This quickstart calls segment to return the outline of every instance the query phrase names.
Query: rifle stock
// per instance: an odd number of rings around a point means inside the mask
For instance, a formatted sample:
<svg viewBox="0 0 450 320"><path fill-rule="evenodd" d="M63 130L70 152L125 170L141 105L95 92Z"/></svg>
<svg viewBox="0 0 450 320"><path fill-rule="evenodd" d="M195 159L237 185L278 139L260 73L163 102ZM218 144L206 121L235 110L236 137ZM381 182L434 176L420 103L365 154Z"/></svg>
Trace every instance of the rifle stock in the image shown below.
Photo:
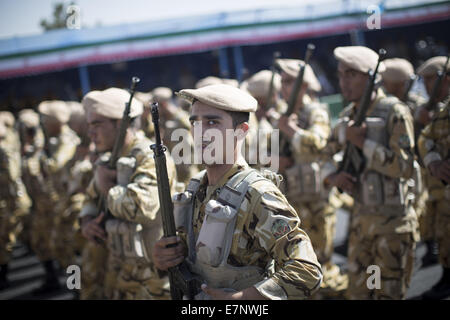
<svg viewBox="0 0 450 320"><path fill-rule="evenodd" d="M165 151L168 149L162 144L159 129L159 118L158 103L153 103L151 107L152 122L154 123L155 135L155 143L151 147L154 153L154 157L158 187L158 192L164 237L171 237L176 236L176 227L173 212L173 204L170 191L170 187L167 169ZM200 283L188 269L186 263L182 263L174 267L168 269L171 296L173 300L181 300L185 295L190 301L200 290ZM177 244L167 246L172 247Z"/></svg>

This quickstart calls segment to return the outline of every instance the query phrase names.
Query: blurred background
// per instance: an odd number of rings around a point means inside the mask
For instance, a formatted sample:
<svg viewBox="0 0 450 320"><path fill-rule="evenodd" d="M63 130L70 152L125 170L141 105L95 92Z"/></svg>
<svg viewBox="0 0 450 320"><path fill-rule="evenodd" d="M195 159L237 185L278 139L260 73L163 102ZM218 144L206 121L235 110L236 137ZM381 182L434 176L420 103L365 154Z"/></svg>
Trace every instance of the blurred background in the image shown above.
<svg viewBox="0 0 450 320"><path fill-rule="evenodd" d="M154 1L137 0L129 1L84 0L70 1L44 0L1 0L0 5L0 109L15 112L26 107L34 107L44 99L79 100L88 90L103 89L111 86L126 87L132 75L141 77L140 91L148 91L157 86L166 86L175 90L192 87L198 79L211 75L239 80L271 65L273 51L280 51L284 58L303 58L306 44L313 41L317 48L311 64L323 86L322 98L338 93L335 59L332 52L336 46L351 45L366 45L376 50L382 47L387 48L388 56L406 58L416 67L429 57L447 54L449 45L450 15L450 1L416 0L276 0L229 0L221 2L202 0L187 1L176 0ZM368 22L373 12L380 13L380 29L368 29Z"/></svg>

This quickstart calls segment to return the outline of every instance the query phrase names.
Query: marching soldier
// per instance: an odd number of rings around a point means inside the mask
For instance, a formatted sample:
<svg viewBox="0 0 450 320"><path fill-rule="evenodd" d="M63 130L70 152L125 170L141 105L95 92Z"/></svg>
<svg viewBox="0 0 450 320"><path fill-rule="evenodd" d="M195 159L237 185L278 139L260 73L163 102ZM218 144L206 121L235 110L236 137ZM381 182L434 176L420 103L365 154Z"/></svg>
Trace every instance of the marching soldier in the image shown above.
<svg viewBox="0 0 450 320"><path fill-rule="evenodd" d="M229 85L219 84L196 89L181 90L178 95L190 101L192 105L190 120L193 128L194 141L199 141L196 151L204 158L206 169L191 179L186 192L174 195L175 221L178 221L179 237L162 238L153 247L153 257L156 267L161 270L165 270L186 260L192 272L205 281L201 291L195 299L303 299L308 297L319 288L322 277L321 269L308 236L300 227L300 218L274 183L249 167L240 152L248 127L249 112L255 112L257 105L256 100L241 90ZM210 129L220 133L224 139L222 144L216 144L216 154L223 155L214 159L208 159L208 150L212 147L210 141L206 141ZM242 134L233 137L233 141L228 141L226 130L242 130ZM178 244L168 249L168 244ZM233 143L231 148L227 148L228 143Z"/></svg>
<svg viewBox="0 0 450 320"><path fill-rule="evenodd" d="M414 259L415 242L418 241L417 220L408 192L407 180L412 176L414 156L414 135L412 118L407 106L394 97L387 97L380 88L373 91L366 119L362 127L355 127L352 122L368 81L368 70L374 70L379 56L366 46L336 47L334 54L338 62L338 71L339 83L344 99L352 103L341 112L340 122L336 127L330 144L337 144L336 151L341 150L346 142L353 144L361 151L365 161L365 168L355 176L345 172L332 173L325 178L325 184L335 186L354 195L355 203L351 221L348 252L349 285L347 295L348 299L404 299L411 278ZM378 266L380 273L380 288L371 289L367 282L368 276L368 268L373 265ZM385 65L381 64L379 70L383 71Z"/></svg>
<svg viewBox="0 0 450 320"><path fill-rule="evenodd" d="M0 291L10 286L7 278L8 268L8 264L11 259L12 250L24 219L28 214L31 203L21 179L20 154L20 145L18 136L14 128L15 119L11 113L7 112L0 112L0 183L1 187L0 198Z"/></svg>
<svg viewBox="0 0 450 320"><path fill-rule="evenodd" d="M41 287L35 289L32 294L41 295L59 289L58 271L54 263L56 258L53 248L51 231L57 226L57 222L64 209L67 187L65 179L61 179L68 169L67 165L74 155L80 140L67 124L70 116L70 110L63 101L53 100L41 102L38 107L42 124L42 128L45 138L42 152L38 155L29 157L26 162L27 174L27 183L33 196L33 216L31 228L31 245L34 252L43 265L45 272L45 280Z"/></svg>
<svg viewBox="0 0 450 320"><path fill-rule="evenodd" d="M437 299L441 299L447 297L450 293L450 242L448 236L450 228L450 142L450 97L449 93L450 83L449 67L447 67L442 84L441 89L436 100L439 102L430 124L423 130L419 140L419 152L424 165L429 174L426 177L426 183L430 196L427 202L427 206L426 219L428 223L429 233L436 238L439 246L439 258L440 262L443 267L443 274L439 282L428 292L424 293L424 298ZM432 58L424 63L419 69L419 74L425 77L425 81L432 81L437 70L442 70L445 62L445 57L438 57L438 59ZM430 84L426 85L428 91ZM427 77L432 79L427 80Z"/></svg>
<svg viewBox="0 0 450 320"><path fill-rule="evenodd" d="M399 58L393 58L384 60L385 69L382 73L383 86L387 94L391 94L407 104L413 117L418 107L426 101L420 96L409 91L415 79L414 68L408 60ZM426 200L428 196L427 190L423 187L424 174L425 174L419 164L419 160L416 154L414 165L414 173L412 178L408 182L414 196L414 208L419 221L419 230L423 230L423 226L420 223L425 214L426 206ZM417 140L420 133L420 126L414 123L415 146L417 147Z"/></svg>
<svg viewBox="0 0 450 320"><path fill-rule="evenodd" d="M139 119L143 110L142 103L136 99L132 100L130 112L131 124L126 130L125 142L115 170L108 168L105 164L108 160L107 153L111 151L117 137L125 106L131 96L127 91L115 87L102 91L91 91L84 97L82 102L85 109L89 126L89 135L99 153L104 153L95 164L94 177L87 190L87 197L80 215L82 222L82 233L91 242L106 241L107 255L106 272L103 279L104 297L111 299L166 299L168 295L168 285L167 278L159 276L151 261L148 249L162 234L162 229L159 213L159 204L154 161L150 149L151 141L144 137L140 130ZM107 213L97 206L100 195L104 195L107 209L111 216L105 222L105 230L100 226ZM173 186L176 176L173 162L169 161L169 178Z"/></svg>
<svg viewBox="0 0 450 320"><path fill-rule="evenodd" d="M281 169L286 179L285 187L288 200L294 207L299 214L303 224L303 228L307 231L322 267L324 278L318 295L337 298L342 296L347 286L348 281L346 275L341 275L339 267L331 261L334 248L333 244L336 222L336 209L330 201L332 188L323 188L323 179L327 174L332 166L329 154L324 151L331 132L329 115L327 106L313 100L306 92L311 91L321 91L321 86L311 67L307 65L305 70L304 81L300 90L295 111L289 118L283 115L279 121L279 127L283 134L291 141L290 145L293 155L280 163L288 163L286 167ZM277 59L277 63L281 70L281 91L283 97L287 102L293 89L293 84L300 70L300 64L304 61L291 59Z"/></svg>
<svg viewBox="0 0 450 320"><path fill-rule="evenodd" d="M422 240L425 242L427 249L426 255L421 259L424 266L438 262L438 246L436 242L436 231L439 226L436 224L437 220L437 210L436 205L442 198L441 192L442 188L442 184L431 175L429 170L424 170L424 186L427 190L428 197L425 204L425 211L420 217L420 228ZM428 59L417 70L417 74L423 78L426 90L429 96L432 94L434 84L436 80L438 70L442 70L447 58L443 56L439 56ZM433 117L434 112L425 109L425 103L423 103L416 109L415 116L416 140L420 134ZM447 76L444 80L440 91L435 99L437 106L434 110L438 110L444 106L449 96ZM424 167L423 157L420 158ZM450 68L447 65L447 73Z"/></svg>

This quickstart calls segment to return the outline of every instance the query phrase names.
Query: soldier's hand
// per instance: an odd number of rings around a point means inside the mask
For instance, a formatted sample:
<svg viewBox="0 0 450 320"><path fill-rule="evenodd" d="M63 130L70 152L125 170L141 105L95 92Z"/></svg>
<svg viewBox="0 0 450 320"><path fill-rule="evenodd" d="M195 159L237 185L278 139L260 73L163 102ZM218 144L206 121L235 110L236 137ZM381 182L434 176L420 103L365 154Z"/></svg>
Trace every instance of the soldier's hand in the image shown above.
<svg viewBox="0 0 450 320"><path fill-rule="evenodd" d="M356 181L357 181L355 177L346 172L342 171L342 172L332 174L326 178L326 183L332 186L335 186L341 189L350 194L353 192Z"/></svg>
<svg viewBox="0 0 450 320"><path fill-rule="evenodd" d="M430 163L428 167L431 174L435 177L448 183L450 183L450 160L438 160Z"/></svg>
<svg viewBox="0 0 450 320"><path fill-rule="evenodd" d="M181 239L175 236L173 237L164 237L159 240L155 244L153 248L152 255L153 261L155 265L159 270L166 271L168 268L173 267L181 263L184 259L184 249L181 243Z"/></svg>
<svg viewBox="0 0 450 320"><path fill-rule="evenodd" d="M267 299L261 295L257 289L252 286L248 288L241 291L227 290L208 287L206 284L202 284L201 289L207 294L214 300L256 300Z"/></svg>
<svg viewBox="0 0 450 320"><path fill-rule="evenodd" d="M292 138L296 132L296 131L300 129L297 124L298 120L298 119L297 115L293 114L292 115L288 117L284 115L280 117L278 125L280 130L284 133L287 137Z"/></svg>
<svg viewBox="0 0 450 320"><path fill-rule="evenodd" d="M114 170L110 169L105 166L100 165L96 168L95 173L95 185L98 191L102 194L106 196L108 193L109 189L113 187L117 184L116 179L117 175L116 170Z"/></svg>
<svg viewBox="0 0 450 320"><path fill-rule="evenodd" d="M97 243L96 238L97 238L101 239L105 241L106 240L106 236L105 232L101 226L100 225L104 217L104 213L102 212L99 216L94 219L92 219L83 223L82 223L81 227L82 235L90 241Z"/></svg>
<svg viewBox="0 0 450 320"><path fill-rule="evenodd" d="M364 142L366 137L367 130L367 126L364 122L360 127L355 126L353 121L350 121L346 129L346 137L349 142L361 149L363 149Z"/></svg>

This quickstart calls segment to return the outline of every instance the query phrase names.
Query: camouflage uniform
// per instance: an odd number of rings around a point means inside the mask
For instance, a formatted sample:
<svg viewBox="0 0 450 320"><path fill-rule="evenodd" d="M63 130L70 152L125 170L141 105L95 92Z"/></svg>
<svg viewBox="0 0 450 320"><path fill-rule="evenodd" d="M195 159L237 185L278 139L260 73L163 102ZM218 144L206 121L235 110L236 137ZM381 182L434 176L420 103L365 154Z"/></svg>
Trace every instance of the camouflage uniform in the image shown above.
<svg viewBox="0 0 450 320"><path fill-rule="evenodd" d="M436 235L436 239L439 245L440 262L444 268L450 268L450 243L448 235L450 231L450 187L430 174L427 174L427 185L430 198L427 203L427 214L434 213L434 223L429 225L429 231ZM450 155L450 109L449 105L450 97L447 100L433 118L432 122L423 130L419 140L419 150L420 154L426 168L432 161L448 159Z"/></svg>
<svg viewBox="0 0 450 320"><path fill-rule="evenodd" d="M32 224L31 244L34 252L41 261L46 261L56 257L53 251L52 238L52 233L48 230L55 230L58 217L63 213L67 188L65 179L61 179L67 169L67 165L70 160L74 156L79 139L75 133L66 125L62 125L60 135L50 139L50 157L43 153L42 154L25 159L25 166L27 169L27 188L29 185L33 195L34 213Z"/></svg>
<svg viewBox="0 0 450 320"><path fill-rule="evenodd" d="M29 213L31 202L21 179L20 154L20 146L18 136L12 127L7 127L4 123L0 123L3 132L0 137L0 178L1 182L0 205L0 265L7 265L11 258L12 248L20 231L23 218ZM5 121L0 118L0 121Z"/></svg>
<svg viewBox="0 0 450 320"><path fill-rule="evenodd" d="M82 159L75 161L74 165L69 165L70 170L67 177L67 196L65 199L63 211L56 217L55 224L55 228L52 233L52 250L61 267L66 268L70 265L76 263L76 253L81 251L85 244L84 238L82 237L78 219L85 197L85 191L92 177L92 163L87 159Z"/></svg>
<svg viewBox="0 0 450 320"><path fill-rule="evenodd" d="M366 121L369 129L364 145L363 152L366 162L366 167L358 177L358 183L354 188L358 191L354 195L355 205L351 221L348 252L349 284L347 295L348 299L404 299L412 275L414 258L415 243L419 238L417 231L417 220L406 180L412 176L414 155L413 151L414 141L412 117L406 106L394 97L388 97L378 88L376 99L368 109ZM341 122L337 125L330 145L336 142L342 147L345 142L345 126L340 126L355 116L355 109L352 102L340 115ZM381 274L381 289L370 290L367 285L368 274L367 270L370 265L379 265Z"/></svg>
<svg viewBox="0 0 450 320"><path fill-rule="evenodd" d="M236 176L240 182L244 177L240 175L250 171L247 163L241 157L215 186L209 186L207 176L204 171L193 179L187 190L191 190L191 184L199 186L193 196L189 191L174 196L176 208L185 194L190 199L185 211L175 211L177 222L186 219L184 223L178 223L179 234L188 245L189 253L187 261L192 271L197 274L212 287L240 290L253 286L264 296L271 299L303 299L308 297L318 289L322 278L322 273L308 235L300 228L300 219L279 190L271 181L264 178L257 179L250 183L237 212L234 227L223 235L228 240L230 250L228 256L220 257L220 265L211 262L213 255L208 255L204 249L209 244L201 242L194 245L203 232L208 232L203 227L206 223L206 212L213 201L218 199L226 185ZM197 298L204 299L209 298L201 293ZM219 235L210 229L214 237ZM219 248L219 252L227 252Z"/></svg>
<svg viewBox="0 0 450 320"><path fill-rule="evenodd" d="M162 236L162 228L159 213L159 204L156 180L155 165L150 149L151 141L139 135L131 144L122 151L123 157L119 159L118 164L124 159L135 159L136 163L125 177L119 179L119 168L118 172L118 185L110 189L107 198L107 207L114 218L106 220L106 230L108 235L107 246L108 255L104 283L104 295L109 299L169 299L168 282L167 277L161 278L153 267L146 250L143 256L136 253L133 240L129 243L125 240L143 236L141 243L145 248L151 248L154 242ZM87 198L84 204L81 216L96 215L98 197L92 180L87 192ZM173 186L176 179L175 166L169 157L168 172L170 181ZM124 246L117 245L116 240Z"/></svg>
<svg viewBox="0 0 450 320"><path fill-rule="evenodd" d="M323 270L323 281L318 296L337 297L342 296L348 284L347 276L340 274L339 267L330 261L334 250L333 242L335 234L336 218L336 208L330 200L332 190L323 187L323 180L333 167L328 153L324 152L331 130L327 106L313 101L306 95L304 99L306 103L299 111L299 124L300 130L296 132L290 144L295 162L293 167L286 169L284 184L286 194L290 204L296 209L301 219L303 228L308 234Z"/></svg>

